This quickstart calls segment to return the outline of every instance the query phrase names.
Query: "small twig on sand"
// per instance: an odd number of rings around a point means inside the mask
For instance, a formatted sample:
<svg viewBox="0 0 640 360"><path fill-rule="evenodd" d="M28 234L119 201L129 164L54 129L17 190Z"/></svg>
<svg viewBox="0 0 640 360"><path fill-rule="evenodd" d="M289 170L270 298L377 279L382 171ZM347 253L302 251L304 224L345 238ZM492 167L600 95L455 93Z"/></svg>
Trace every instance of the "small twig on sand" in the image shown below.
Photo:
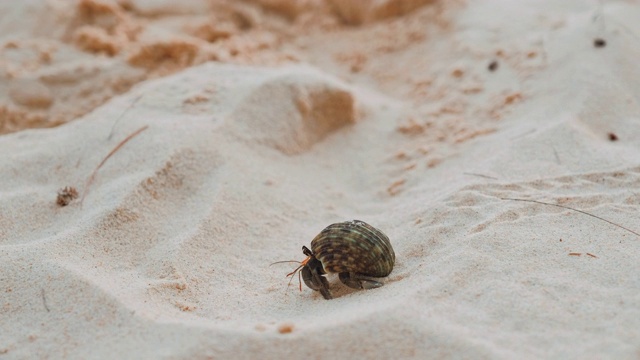
<svg viewBox="0 0 640 360"><path fill-rule="evenodd" d="M41 292L41 293L43 304L47 312L50 312L50 310L48 306L46 300L44 287L43 289L42 287Z"/></svg>
<svg viewBox="0 0 640 360"><path fill-rule="evenodd" d="M81 197L80 204L82 205L84 199L88 193L89 188L93 182L98 171L111 156L116 152L124 145L133 138L148 128L148 125L145 125L128 136L124 139L116 146L109 153L96 168L86 182L85 185L82 198Z"/></svg>
<svg viewBox="0 0 640 360"><path fill-rule="evenodd" d="M114 122L112 126L112 128L107 139L107 140L111 140L112 136L113 136L114 130L117 124L128 111L143 97L143 93L133 100Z"/></svg>
<svg viewBox="0 0 640 360"><path fill-rule="evenodd" d="M500 198L501 200L505 200L518 201L535 203L545 205L558 207L578 212L595 218L608 223L617 227L625 230L640 237L640 233L634 231L630 229L603 218L589 213L581 210L566 206L558 204L548 203L535 200L524 199L514 198Z"/></svg>
<svg viewBox="0 0 640 360"><path fill-rule="evenodd" d="M556 161L559 164L561 164L561 161L557 151L555 147L552 147Z"/></svg>
<svg viewBox="0 0 640 360"><path fill-rule="evenodd" d="M463 174L465 175L476 176L485 178L494 180L498 180L498 178L490 176L477 173L464 172Z"/></svg>

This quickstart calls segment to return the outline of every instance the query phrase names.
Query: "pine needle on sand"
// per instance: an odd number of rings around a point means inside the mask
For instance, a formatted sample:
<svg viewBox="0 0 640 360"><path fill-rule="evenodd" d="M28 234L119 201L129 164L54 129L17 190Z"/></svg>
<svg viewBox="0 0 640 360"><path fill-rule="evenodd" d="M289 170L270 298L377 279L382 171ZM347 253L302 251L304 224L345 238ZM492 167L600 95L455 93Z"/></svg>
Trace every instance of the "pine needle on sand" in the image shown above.
<svg viewBox="0 0 640 360"><path fill-rule="evenodd" d="M148 128L148 125L146 125L132 133L124 139L112 149L96 168L92 173L90 177L86 181L82 197L79 203L82 205L84 199L88 193L89 189L93 182L98 171L115 152L116 152L129 141L142 132Z"/></svg>

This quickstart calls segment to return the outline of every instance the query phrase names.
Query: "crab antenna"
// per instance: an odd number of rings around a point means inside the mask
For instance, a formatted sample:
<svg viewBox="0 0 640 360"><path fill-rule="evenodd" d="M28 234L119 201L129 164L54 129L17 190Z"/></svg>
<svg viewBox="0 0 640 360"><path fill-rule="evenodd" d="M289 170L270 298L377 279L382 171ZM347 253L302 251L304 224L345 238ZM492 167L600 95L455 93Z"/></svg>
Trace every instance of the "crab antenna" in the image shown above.
<svg viewBox="0 0 640 360"><path fill-rule="evenodd" d="M276 264L283 263L301 263L300 261L292 260L288 260L286 261L278 261L270 264L269 266Z"/></svg>

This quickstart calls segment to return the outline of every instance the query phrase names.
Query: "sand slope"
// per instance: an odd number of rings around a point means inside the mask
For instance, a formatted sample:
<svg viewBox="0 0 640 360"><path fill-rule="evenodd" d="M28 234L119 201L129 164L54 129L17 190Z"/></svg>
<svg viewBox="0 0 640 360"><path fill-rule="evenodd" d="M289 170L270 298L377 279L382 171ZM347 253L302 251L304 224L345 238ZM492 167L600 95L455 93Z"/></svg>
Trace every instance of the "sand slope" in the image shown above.
<svg viewBox="0 0 640 360"><path fill-rule="evenodd" d="M516 4L498 0L468 3L406 2L331 12L331 2L258 2L239 5L193 1L183 5L80 1L52 23L49 38L35 31L32 23L16 24L8 17L0 19L0 28L15 29L15 38L4 37L2 103L0 154L0 347L0 358L478 358L638 358L640 347L640 235L572 210L506 198L529 199L578 208L640 233L637 212L640 205L640 74L633 60L640 53L639 28L634 21L640 10L634 3L530 2ZM326 302L321 295L284 278L295 264L268 265L277 260L303 260L300 249L329 223L356 218L372 223L390 236L398 263L381 289L352 292L330 277L336 299ZM105 31L116 50L110 55L83 47L79 19L93 18L90 26L101 29L96 13L115 21ZM38 49L46 42L57 44L56 56L35 67L19 66L7 49L23 48L29 40ZM202 20L206 8L230 34L202 43L193 27ZM56 204L56 191L66 186L75 186L83 197L62 208ZM120 141L144 126L148 127L121 147L101 168L87 190L86 179ZM34 1L12 10L42 13L70 5ZM72 70L60 53L95 67L91 75ZM167 38L157 34L171 34L181 38L157 53ZM342 25L346 12L364 25ZM107 87L105 81L127 81L127 87ZM127 38L128 29L138 29L144 36ZM605 47L594 47L594 39L606 39ZM58 85L43 80L54 73ZM40 86L45 95L31 97ZM184 58L185 45L194 55Z"/></svg>

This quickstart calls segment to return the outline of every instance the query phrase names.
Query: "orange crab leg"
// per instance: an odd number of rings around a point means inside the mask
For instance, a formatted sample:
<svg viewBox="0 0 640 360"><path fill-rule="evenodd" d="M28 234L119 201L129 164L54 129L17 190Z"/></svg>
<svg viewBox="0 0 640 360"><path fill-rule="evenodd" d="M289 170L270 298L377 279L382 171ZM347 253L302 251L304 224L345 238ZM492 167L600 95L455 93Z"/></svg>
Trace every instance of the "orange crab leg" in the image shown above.
<svg viewBox="0 0 640 360"><path fill-rule="evenodd" d="M311 257L309 255L306 259L299 263L301 264L293 271L286 275L286 277L292 276L288 284L289 287L291 282L293 278L293 276L297 273L298 273L299 281L299 290L302 291L301 281L301 277L300 270L301 269L308 263Z"/></svg>

